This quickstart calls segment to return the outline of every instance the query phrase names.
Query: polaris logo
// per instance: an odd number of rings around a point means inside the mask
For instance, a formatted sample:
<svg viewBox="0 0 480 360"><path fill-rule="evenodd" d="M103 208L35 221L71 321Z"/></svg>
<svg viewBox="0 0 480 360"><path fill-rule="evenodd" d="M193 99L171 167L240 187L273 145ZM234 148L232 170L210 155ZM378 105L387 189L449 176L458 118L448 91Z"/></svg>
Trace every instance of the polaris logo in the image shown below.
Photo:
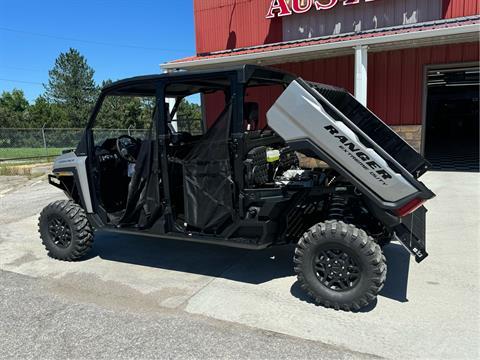
<svg viewBox="0 0 480 360"><path fill-rule="evenodd" d="M376 179L384 185L388 185L386 181L387 180L392 178L392 176L376 162L372 159L360 148L351 140L347 137L339 132L333 125L329 125L324 127L326 130L338 140L340 144L339 147L341 149L346 153L356 162L366 170Z"/></svg>

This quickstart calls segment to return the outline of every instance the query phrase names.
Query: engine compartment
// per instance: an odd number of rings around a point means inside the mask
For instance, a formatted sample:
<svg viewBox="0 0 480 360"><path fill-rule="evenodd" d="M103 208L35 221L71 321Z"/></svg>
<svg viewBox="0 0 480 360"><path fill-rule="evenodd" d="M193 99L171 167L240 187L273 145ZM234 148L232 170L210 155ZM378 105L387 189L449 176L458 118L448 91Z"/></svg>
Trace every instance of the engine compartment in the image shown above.
<svg viewBox="0 0 480 360"><path fill-rule="evenodd" d="M294 151L288 146L262 146L256 147L250 150L244 162L245 168L245 182L249 188L281 188L285 187L290 188L312 188L315 186L323 185L322 181L325 179L325 169L317 168L308 168L302 167L300 163L299 154Z"/></svg>

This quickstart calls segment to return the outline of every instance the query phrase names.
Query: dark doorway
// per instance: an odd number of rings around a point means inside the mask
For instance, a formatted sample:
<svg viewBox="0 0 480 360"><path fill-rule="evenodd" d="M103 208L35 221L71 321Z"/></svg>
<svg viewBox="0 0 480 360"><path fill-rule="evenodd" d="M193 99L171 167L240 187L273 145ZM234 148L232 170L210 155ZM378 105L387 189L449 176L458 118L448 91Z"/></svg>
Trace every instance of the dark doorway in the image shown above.
<svg viewBox="0 0 480 360"><path fill-rule="evenodd" d="M462 171L479 172L479 66L459 68L428 70L427 75L427 105L425 131L425 156L432 164L434 170L451 171Z"/></svg>

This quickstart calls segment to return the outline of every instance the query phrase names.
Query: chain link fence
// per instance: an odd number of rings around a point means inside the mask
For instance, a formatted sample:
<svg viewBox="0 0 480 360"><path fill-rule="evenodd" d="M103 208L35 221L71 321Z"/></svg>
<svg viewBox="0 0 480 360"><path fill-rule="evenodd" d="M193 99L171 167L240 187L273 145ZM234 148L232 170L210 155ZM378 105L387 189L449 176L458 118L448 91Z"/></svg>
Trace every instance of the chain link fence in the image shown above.
<svg viewBox="0 0 480 360"><path fill-rule="evenodd" d="M61 154L64 149L75 149L85 129L71 128L0 128L0 161L13 160L23 160L53 157ZM138 137L143 138L147 130L129 128L131 129L94 129L95 139L99 141L104 139L117 137L121 135L128 134L134 137Z"/></svg>
<svg viewBox="0 0 480 360"><path fill-rule="evenodd" d="M85 129L73 128L0 128L0 161L23 160L46 158L53 157L61 154L64 149L75 149ZM108 138L115 138L121 135L128 135L138 138L145 139L148 130L131 127L124 129L105 129L93 128L95 143L100 143ZM203 133L199 121L189 120L177 120L178 131L185 131L197 136Z"/></svg>

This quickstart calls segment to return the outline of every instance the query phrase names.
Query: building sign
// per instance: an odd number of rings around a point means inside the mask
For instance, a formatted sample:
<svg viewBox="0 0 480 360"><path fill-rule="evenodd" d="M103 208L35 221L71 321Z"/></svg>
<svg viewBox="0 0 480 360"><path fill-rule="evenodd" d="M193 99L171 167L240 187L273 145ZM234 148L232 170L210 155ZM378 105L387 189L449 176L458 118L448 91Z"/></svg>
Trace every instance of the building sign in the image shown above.
<svg viewBox="0 0 480 360"><path fill-rule="evenodd" d="M292 15L293 13L300 14L305 13L309 11L313 8L319 11L331 9L337 5L343 4L343 6L357 5L362 2L372 2L376 0L271 0L271 2L266 18L273 18L276 16L280 17Z"/></svg>

